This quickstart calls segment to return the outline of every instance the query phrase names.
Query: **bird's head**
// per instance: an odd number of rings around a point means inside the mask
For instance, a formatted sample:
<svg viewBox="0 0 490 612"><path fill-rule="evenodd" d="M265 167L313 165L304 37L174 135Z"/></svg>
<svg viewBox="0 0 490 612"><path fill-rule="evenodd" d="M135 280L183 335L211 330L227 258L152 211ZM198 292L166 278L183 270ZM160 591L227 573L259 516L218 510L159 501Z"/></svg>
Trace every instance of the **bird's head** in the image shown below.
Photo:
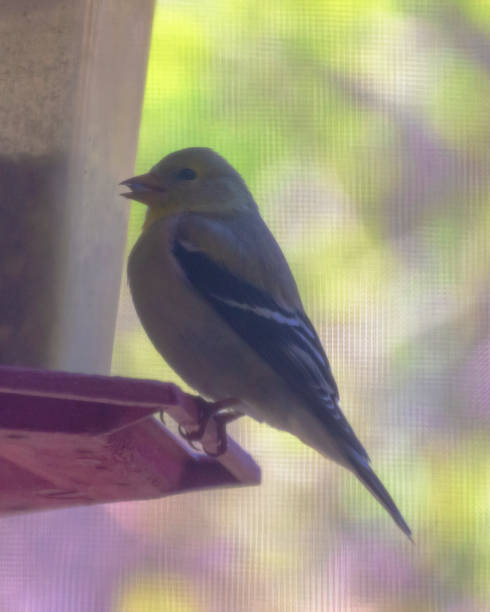
<svg viewBox="0 0 490 612"><path fill-rule="evenodd" d="M157 219L184 212L225 215L240 210L246 211L256 207L252 197L239 173L222 157L209 148L187 148L167 155L147 173L126 180L120 183L131 190L121 195L127 198L144 203L149 207L145 224L145 228Z"/></svg>

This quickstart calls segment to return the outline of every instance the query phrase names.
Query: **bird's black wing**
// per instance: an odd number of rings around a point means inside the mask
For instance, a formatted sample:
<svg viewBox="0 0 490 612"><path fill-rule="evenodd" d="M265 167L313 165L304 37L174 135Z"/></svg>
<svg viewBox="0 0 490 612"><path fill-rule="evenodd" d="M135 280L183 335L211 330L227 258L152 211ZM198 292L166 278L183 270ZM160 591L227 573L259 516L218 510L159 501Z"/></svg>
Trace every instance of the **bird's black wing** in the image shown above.
<svg viewBox="0 0 490 612"><path fill-rule="evenodd" d="M173 254L188 280L199 293L240 337L268 363L299 396L304 397L331 433L342 440L362 457L369 461L368 455L338 405L338 391L327 358L312 324L303 312L287 310L277 304L272 297L248 282L241 279L184 240L174 239Z"/></svg>

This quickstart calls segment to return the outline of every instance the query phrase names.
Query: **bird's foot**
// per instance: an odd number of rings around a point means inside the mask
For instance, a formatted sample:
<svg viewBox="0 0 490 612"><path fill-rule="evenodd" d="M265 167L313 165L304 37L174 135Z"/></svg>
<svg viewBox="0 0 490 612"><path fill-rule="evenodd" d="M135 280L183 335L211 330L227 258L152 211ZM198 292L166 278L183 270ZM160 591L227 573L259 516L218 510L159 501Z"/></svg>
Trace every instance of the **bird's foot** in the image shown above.
<svg viewBox="0 0 490 612"><path fill-rule="evenodd" d="M228 445L228 441L226 429L227 424L235 420L241 416L243 416L243 413L236 411L228 411L214 415L213 419L216 425L216 451L211 451L204 447L204 452L211 457L218 457L226 453Z"/></svg>
<svg viewBox="0 0 490 612"><path fill-rule="evenodd" d="M206 401L200 397L196 397L194 400L199 410L198 423L198 427L190 432L184 425L179 425L179 433L193 448L197 450L193 443L196 441L202 441L204 437L212 418L216 427L216 451L212 452L206 449L203 450L210 456L217 457L225 453L227 449L227 444L226 425L230 422L242 416L242 413L229 409L238 403L238 400L231 398L212 403Z"/></svg>

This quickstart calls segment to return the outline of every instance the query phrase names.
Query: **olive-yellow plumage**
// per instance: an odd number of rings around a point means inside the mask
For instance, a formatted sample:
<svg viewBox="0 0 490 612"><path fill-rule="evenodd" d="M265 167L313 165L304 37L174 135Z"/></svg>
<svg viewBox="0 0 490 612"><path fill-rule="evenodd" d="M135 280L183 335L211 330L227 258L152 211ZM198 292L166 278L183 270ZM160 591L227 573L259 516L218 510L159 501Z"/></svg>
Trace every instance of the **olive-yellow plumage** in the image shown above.
<svg viewBox="0 0 490 612"><path fill-rule="evenodd" d="M319 339L305 312L293 277L283 253L261 217L257 206L242 177L227 161L209 148L189 148L167 155L146 174L123 181L131 189L125 196L146 204L148 210L143 230L129 257L128 277L135 308L150 339L171 367L192 387L205 397L217 401L236 398L240 412L293 434L325 456L351 470L382 504L402 530L410 537L410 530L390 496L369 465L369 458L340 409L338 390Z"/></svg>

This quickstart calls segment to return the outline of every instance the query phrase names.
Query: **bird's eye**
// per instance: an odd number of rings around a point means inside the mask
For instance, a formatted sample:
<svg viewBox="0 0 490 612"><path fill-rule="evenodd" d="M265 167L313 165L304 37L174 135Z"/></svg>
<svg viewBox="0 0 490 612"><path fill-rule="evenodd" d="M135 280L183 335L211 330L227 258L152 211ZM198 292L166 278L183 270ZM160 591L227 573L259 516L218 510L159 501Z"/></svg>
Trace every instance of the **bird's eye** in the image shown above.
<svg viewBox="0 0 490 612"><path fill-rule="evenodd" d="M196 172L193 169L189 168L182 168L177 174L177 178L181 180L194 180L197 176Z"/></svg>

